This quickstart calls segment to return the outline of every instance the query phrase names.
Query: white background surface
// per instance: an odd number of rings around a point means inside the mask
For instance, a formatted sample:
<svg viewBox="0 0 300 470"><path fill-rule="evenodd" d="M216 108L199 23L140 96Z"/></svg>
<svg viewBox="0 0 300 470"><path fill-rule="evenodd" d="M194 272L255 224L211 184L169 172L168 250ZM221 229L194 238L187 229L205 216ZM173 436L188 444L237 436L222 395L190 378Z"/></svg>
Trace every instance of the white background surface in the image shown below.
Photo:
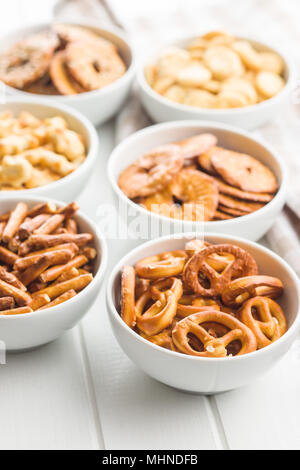
<svg viewBox="0 0 300 470"><path fill-rule="evenodd" d="M7 449L234 449L300 449L300 344L296 342L293 348L278 366L260 380L248 387L209 398L185 394L162 385L147 377L134 366L121 351L115 341L108 323L103 294L105 286L95 305L81 323L58 340L42 348L23 354L7 356L7 365L0 365L0 449ZM80 207L94 219L98 204L102 202L112 202L112 193L106 177L106 163L114 143L113 123L108 123L100 129L101 154L89 185L79 199ZM1 15L1 32L28 22L49 19L54 1L27 0L23 1L8 0ZM133 22L133 14L150 7L160 14L159 22L168 9L166 0L146 2L131 0L114 0L113 4L126 15L129 22ZM108 244L109 252L108 274L117 260L137 243L110 240ZM291 23L295 24L296 19L291 10L292 0L288 0L285 11ZM229 0L227 4L241 15L241 2ZM258 8L271 2L252 0L252 6ZM277 28L279 39L280 29L270 19L270 24L263 27ZM191 8L195 0L190 0L185 3ZM203 2L212 7L215 1ZM172 0L173 5L180 2Z"/></svg>

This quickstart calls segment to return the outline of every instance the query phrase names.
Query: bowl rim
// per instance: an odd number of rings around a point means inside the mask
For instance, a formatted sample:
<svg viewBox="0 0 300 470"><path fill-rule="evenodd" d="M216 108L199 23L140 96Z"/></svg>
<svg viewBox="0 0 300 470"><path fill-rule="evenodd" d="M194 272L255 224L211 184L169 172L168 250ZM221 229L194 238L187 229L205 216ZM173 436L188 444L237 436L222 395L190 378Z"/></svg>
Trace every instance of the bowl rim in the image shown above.
<svg viewBox="0 0 300 470"><path fill-rule="evenodd" d="M73 297L65 302L70 307L78 298L79 295L82 300L84 296L88 296L90 292L96 285L100 283L104 276L107 267L108 255L108 250L105 238L96 224L79 209L75 215L75 219L79 216L92 230L95 234L100 245L101 255L99 267L91 282L82 290ZM33 317L50 315L57 310L62 307L62 303L57 305L43 310L38 310L24 314L0 315L0 321L10 321L18 319L29 319ZM35 196L24 198L20 198L16 196L12 196L6 199L6 201L11 202L20 202L20 200L25 203L34 202L39 203L48 201L50 198L40 197ZM65 202L57 200L51 198L51 202L52 201L60 207L61 207L67 204ZM97 253L98 257L99 253Z"/></svg>
<svg viewBox="0 0 300 470"><path fill-rule="evenodd" d="M259 103L242 107L232 108L214 108L194 107L179 103L176 103L162 96L154 90L148 83L145 78L144 69L147 64L151 62L151 58L157 57L163 48L180 46L180 44L196 38L198 36L192 35L186 35L176 39L172 42L168 42L158 49L139 65L137 72L137 81L140 89L163 106L168 106L173 110L185 112L189 112L191 114L191 118L199 116L204 113L212 119L217 116L225 117L226 116L235 116L249 112L261 111L270 105L275 104L281 100L283 96L287 94L291 91L295 75L295 68L291 60L284 52L265 41L263 42L257 40L249 36L246 37L237 35L236 38L242 40L246 40L253 44L259 45L277 53L284 61L287 77L284 88L276 95Z"/></svg>
<svg viewBox="0 0 300 470"><path fill-rule="evenodd" d="M258 213L261 217L266 212L273 208L279 199L284 198L287 191L288 177L288 171L285 163L279 154L267 143L262 138L255 136L249 132L234 126L213 121L199 120L180 120L160 123L149 126L134 133L127 137L114 148L110 155L107 166L107 174L111 185L115 193L122 201L141 213L158 220L167 221L170 225L175 226L179 224L183 227L190 227L192 231L198 223L205 227L210 228L213 232L213 227L217 224L218 228L221 224L225 231L226 227L246 221L250 222L256 218ZM128 144L132 143L136 138L162 130L167 131L173 128L187 128L191 127L198 127L201 133L201 128L209 127L216 130L222 130L242 136L260 145L268 151L274 158L279 166L281 174L281 182L277 191L272 200L256 211L245 215L227 220L223 220L198 222L173 219L169 217L149 211L127 197L119 187L117 179L114 176L114 169L117 165L118 159Z"/></svg>
<svg viewBox="0 0 300 470"><path fill-rule="evenodd" d="M121 29L116 26L105 27L101 28L96 20L83 18L84 19L73 20L62 18L60 21L56 20L49 22L32 22L21 28L17 28L10 32L1 36L2 44L7 39L19 34L25 34L27 30L29 34L33 30L37 30L41 28L46 28L55 24L66 24L82 26L87 28L96 29L100 32L107 32L122 40L130 53L131 58L130 63L124 74L118 79L103 88L72 95L48 95L28 92L23 90L12 87L0 80L0 83L4 85L4 89L7 89L10 94L27 97L34 96L49 101L54 100L59 102L70 103L83 101L84 99L103 96L112 92L124 82L132 78L136 67L136 59L134 49L128 37Z"/></svg>
<svg viewBox="0 0 300 470"><path fill-rule="evenodd" d="M83 172L88 166L92 165L96 158L99 151L99 139L98 134L94 126L89 119L84 116L81 112L74 109L68 105L61 103L51 103L45 100L27 97L21 97L19 98L10 96L6 98L4 103L0 103L0 106L9 108L10 105L18 104L19 105L34 105L43 106L54 111L62 112L77 120L85 128L90 140L90 147L84 161L72 172L56 181L35 188L25 189L0 190L0 200L4 197L6 198L12 195L19 195L23 197L34 195L39 195L38 193L46 189L54 192L59 187L71 183L74 178L75 177L79 176L79 172Z"/></svg>
<svg viewBox="0 0 300 470"><path fill-rule="evenodd" d="M154 246L158 243L172 239L182 240L196 235L192 232L188 233L180 233L173 236L165 236L154 239L144 243L138 246L122 257L112 270L107 282L106 291L106 301L109 312L118 323L129 335L151 348L163 354L171 355L170 357L177 357L183 360L203 362L212 361L216 362L233 361L244 361L250 358L258 357L267 354L288 340L296 331L300 326L300 281L295 272L284 259L271 250L255 242L250 241L244 238L211 232L205 233L205 239L212 237L221 238L223 237L227 239L227 243L231 242L237 244L240 242L260 250L266 255L274 259L286 269L293 280L295 285L298 298L299 307L294 322L284 335L270 345L259 350L239 356L219 358L210 358L186 355L181 353L163 348L148 341L134 331L123 321L114 304L112 292L116 276L120 273L121 269L124 264L124 258L134 255L142 249Z"/></svg>

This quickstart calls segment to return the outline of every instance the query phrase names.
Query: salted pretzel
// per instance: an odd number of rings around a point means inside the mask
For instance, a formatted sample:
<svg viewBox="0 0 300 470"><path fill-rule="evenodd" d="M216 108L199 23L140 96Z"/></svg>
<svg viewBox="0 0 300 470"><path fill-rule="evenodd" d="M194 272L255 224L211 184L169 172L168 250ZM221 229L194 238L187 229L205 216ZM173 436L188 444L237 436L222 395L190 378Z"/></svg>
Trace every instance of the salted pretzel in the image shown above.
<svg viewBox="0 0 300 470"><path fill-rule="evenodd" d="M225 285L222 294L222 300L225 305L232 307L238 307L246 300L251 297L260 296L267 296L271 298L277 298L282 294L284 287L280 279L271 276L255 275L250 275L236 279Z"/></svg>
<svg viewBox="0 0 300 470"><path fill-rule="evenodd" d="M149 336L155 335L159 333L169 326L170 326L176 314L178 301L182 294L182 284L181 280L173 277L163 280L163 284L157 284L154 289L150 288L140 297L136 303L136 323L138 328L145 334ZM149 302L153 302L151 306L148 308Z"/></svg>
<svg viewBox="0 0 300 470"><path fill-rule="evenodd" d="M177 308L176 316L180 318L184 318L192 314L203 311L212 310L220 310L220 306L218 304L214 299L210 299L202 297L197 297L193 295L183 295L179 301Z"/></svg>
<svg viewBox="0 0 300 470"><path fill-rule="evenodd" d="M186 264L183 274L184 285L197 294L209 297L213 297L219 294L221 294L226 285L232 278L237 276L238 273L243 272L244 275L255 275L258 271L257 265L253 257L247 252L241 248L230 244L222 244L218 245L212 245L195 254ZM228 258L229 262L225 264L225 269L221 272L216 271L208 262L207 259L211 254L224 255L234 255ZM199 275L209 280L210 286L206 287L200 283Z"/></svg>
<svg viewBox="0 0 300 470"><path fill-rule="evenodd" d="M182 273L187 257L186 251L182 250L177 250L175 251L165 252L158 255L151 256L143 259L138 262L135 267L137 273L141 278L152 279L157 279L169 276L176 276Z"/></svg>
<svg viewBox="0 0 300 470"><path fill-rule="evenodd" d="M124 321L129 327L133 328L136 322L135 303L135 269L131 266L124 266L122 271L121 286L121 316Z"/></svg>
<svg viewBox="0 0 300 470"><path fill-rule="evenodd" d="M242 346L236 355L246 354L256 350L256 338L250 329L234 317L216 310L196 313L178 322L172 332L172 337L175 347L181 352L190 355L204 357L224 357L228 356L227 347L233 342L238 340ZM219 324L227 328L228 332L220 337L216 337L208 332L204 327L206 322ZM202 346L198 349L194 349L189 341L189 336L193 337L195 342Z"/></svg>
<svg viewBox="0 0 300 470"><path fill-rule="evenodd" d="M284 313L279 305L272 299L260 296L257 296L246 301L240 311L240 320L252 330L257 340L257 345L258 349L264 348L281 337L287 331L287 322Z"/></svg>

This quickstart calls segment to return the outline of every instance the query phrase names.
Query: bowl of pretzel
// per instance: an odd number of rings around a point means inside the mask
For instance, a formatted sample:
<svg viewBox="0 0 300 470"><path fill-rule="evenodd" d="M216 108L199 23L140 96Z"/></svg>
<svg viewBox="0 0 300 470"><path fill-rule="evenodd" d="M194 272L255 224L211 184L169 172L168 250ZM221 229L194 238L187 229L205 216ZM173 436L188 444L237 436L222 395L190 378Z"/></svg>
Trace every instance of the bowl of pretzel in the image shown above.
<svg viewBox="0 0 300 470"><path fill-rule="evenodd" d="M146 110L155 122L185 119L196 119L211 120L239 126L245 129L253 129L270 120L274 114L278 112L287 101L292 89L293 67L288 57L274 48L256 40L234 36L224 31L210 31L200 36L186 37L162 48L146 60L140 67L138 73L138 82L141 99Z"/></svg>
<svg viewBox="0 0 300 470"><path fill-rule="evenodd" d="M21 351L45 344L55 339L74 326L88 311L99 292L107 263L107 252L105 240L94 223L81 212L76 202L66 204L59 201L35 197L20 198L10 197L2 201L0 207L0 338L7 351Z"/></svg>
<svg viewBox="0 0 300 470"><path fill-rule="evenodd" d="M150 239L159 225L161 235L185 231L210 231L240 236L256 241L268 230L279 214L285 201L287 184L287 172L284 164L276 152L265 143L245 131L223 124L199 121L180 121L154 125L133 134L119 144L111 154L108 164L108 175L115 193L123 207L127 207L126 211L120 211L121 216L125 213L130 228L131 217L136 218L142 230Z"/></svg>
<svg viewBox="0 0 300 470"><path fill-rule="evenodd" d="M196 238L194 233L185 233L156 239L139 246L122 258L112 271L107 287L107 305L113 332L123 350L134 363L148 375L165 384L185 391L209 394L221 392L248 384L260 376L277 363L289 348L299 329L300 288L297 276L285 261L267 248L247 240L226 235L207 233L204 239Z"/></svg>
<svg viewBox="0 0 300 470"><path fill-rule="evenodd" d="M0 104L0 200L16 194L21 198L31 196L53 197L68 201L75 199L84 188L90 176L98 154L98 136L94 127L82 114L65 105L59 104L53 104L34 98L7 98L5 103Z"/></svg>
<svg viewBox="0 0 300 470"><path fill-rule="evenodd" d="M16 96L36 96L47 101L68 104L84 114L93 124L98 125L107 120L115 114L124 102L130 89L134 71L134 59L132 49L122 32L117 28L103 29L93 20L83 21L77 22L68 21L64 22L43 23L24 27L2 37L0 52L0 78L8 94Z"/></svg>

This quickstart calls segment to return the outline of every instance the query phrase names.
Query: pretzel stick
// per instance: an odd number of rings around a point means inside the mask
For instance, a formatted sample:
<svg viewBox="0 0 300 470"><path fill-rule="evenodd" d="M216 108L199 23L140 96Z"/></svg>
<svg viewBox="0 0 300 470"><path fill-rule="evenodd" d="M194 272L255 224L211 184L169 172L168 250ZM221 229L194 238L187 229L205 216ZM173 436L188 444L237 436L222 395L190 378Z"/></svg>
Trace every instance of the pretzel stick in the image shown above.
<svg viewBox="0 0 300 470"><path fill-rule="evenodd" d="M27 212L28 209L26 204L19 202L16 207L11 213L6 226L3 232L2 239L4 243L8 243L13 236L15 235L24 219L25 219Z"/></svg>
<svg viewBox="0 0 300 470"><path fill-rule="evenodd" d="M55 285L47 287L37 292L33 293L33 296L44 293L48 294L51 300L66 292L71 289L73 289L77 292L81 290L87 286L91 282L93 278L92 274L84 274L77 277Z"/></svg>
<svg viewBox="0 0 300 470"><path fill-rule="evenodd" d="M20 314L31 313L33 310L28 306L26 307L12 308L14 309L0 311L0 315L13 315Z"/></svg>
<svg viewBox="0 0 300 470"><path fill-rule="evenodd" d="M39 279L43 282L50 282L54 280L64 272L69 269L72 268L77 268L83 265L88 261L86 257L84 255L80 255L72 259L67 263L63 265L54 266L48 269L40 275Z"/></svg>
<svg viewBox="0 0 300 470"><path fill-rule="evenodd" d="M29 218L24 221L20 226L19 231L19 236L22 241L29 237L33 231L40 227L50 216L49 214L42 214L38 215L33 218Z"/></svg>
<svg viewBox="0 0 300 470"><path fill-rule="evenodd" d="M39 234L30 236L29 239L21 244L19 250L19 254L24 256L33 248L41 249L46 248L60 244L65 243L74 243L79 246L83 246L90 242L93 238L93 235L89 233L73 234L68 233L66 234L49 235Z"/></svg>
<svg viewBox="0 0 300 470"><path fill-rule="evenodd" d="M76 296L76 293L74 289L70 289L63 294L55 298L53 301L46 305L38 309L39 310L43 310L48 308L53 307L66 301L75 296Z"/></svg>
<svg viewBox="0 0 300 470"><path fill-rule="evenodd" d="M23 258L19 258L15 263L13 267L19 271L23 271L36 262L36 261L41 255L54 252L54 251L67 250L71 251L73 257L79 250L79 248L73 243L65 243L67 244L57 245L55 246L47 249L30 253L29 255Z"/></svg>
<svg viewBox="0 0 300 470"><path fill-rule="evenodd" d="M46 254L42 255L38 258L36 262L26 269L20 276L20 278L24 285L26 286L39 277L42 272L46 270L50 266L58 264L67 263L72 257L72 252L68 250L59 250L61 251L56 251Z"/></svg>
<svg viewBox="0 0 300 470"><path fill-rule="evenodd" d="M8 283L21 290L25 291L27 290L25 286L22 283L13 273L9 272L7 272L5 268L2 266L0 266L0 279Z"/></svg>
<svg viewBox="0 0 300 470"><path fill-rule="evenodd" d="M58 213L64 215L66 219L71 217L76 213L79 208L79 207L76 202L72 202L67 205L59 210Z"/></svg>
<svg viewBox="0 0 300 470"><path fill-rule="evenodd" d="M8 213L0 215L0 222L4 222L2 221L6 222L8 221L10 214L11 213Z"/></svg>
<svg viewBox="0 0 300 470"><path fill-rule="evenodd" d="M41 214L52 214L56 213L56 206L54 202L48 201L50 202L42 203L41 203L33 207L28 213L28 217L34 217Z"/></svg>
<svg viewBox="0 0 300 470"><path fill-rule="evenodd" d="M15 262L19 259L19 256L11 251L4 247L0 246L0 261L7 265L12 266L16 263Z"/></svg>
<svg viewBox="0 0 300 470"><path fill-rule="evenodd" d="M40 294L33 298L32 302L31 302L30 306L34 311L39 309L44 306L50 303L50 297L46 294Z"/></svg>
<svg viewBox="0 0 300 470"><path fill-rule="evenodd" d="M17 305L22 306L27 305L31 303L31 296L25 292L4 281L0 280L0 295L5 296L12 296L17 304Z"/></svg>
<svg viewBox="0 0 300 470"><path fill-rule="evenodd" d="M37 281L33 281L28 287L28 291L32 294L36 292L40 291L48 286L46 285L48 284Z"/></svg>
<svg viewBox="0 0 300 470"><path fill-rule="evenodd" d="M76 277L78 277L80 273L78 269L76 268L72 268L64 272L54 281L52 285L56 285L57 284L73 278Z"/></svg>
<svg viewBox="0 0 300 470"><path fill-rule="evenodd" d="M16 235L12 238L11 238L8 244L8 248L12 251L14 252L18 252L19 247L21 243L21 242L18 235Z"/></svg>
<svg viewBox="0 0 300 470"><path fill-rule="evenodd" d="M55 234L67 233L69 232L65 229L67 228L61 227L59 227L52 233Z"/></svg>
<svg viewBox="0 0 300 470"><path fill-rule="evenodd" d="M72 218L68 218L65 225L67 232L75 234L79 233L78 232L78 230L76 221Z"/></svg>
<svg viewBox="0 0 300 470"><path fill-rule="evenodd" d="M6 224L6 222L4 221L2 222L0 222L0 238L1 240Z"/></svg>
<svg viewBox="0 0 300 470"><path fill-rule="evenodd" d="M82 247L81 253L85 255L89 260L92 260L96 258L97 254L97 252L95 248L86 246L88 247Z"/></svg>
<svg viewBox="0 0 300 470"><path fill-rule="evenodd" d="M37 234L48 234L55 231L62 223L65 217L64 215L60 214L54 214L39 227L34 233Z"/></svg>
<svg viewBox="0 0 300 470"><path fill-rule="evenodd" d="M10 297L1 297L0 300L0 310L4 310L9 309L14 307L15 303L13 297L8 296Z"/></svg>

